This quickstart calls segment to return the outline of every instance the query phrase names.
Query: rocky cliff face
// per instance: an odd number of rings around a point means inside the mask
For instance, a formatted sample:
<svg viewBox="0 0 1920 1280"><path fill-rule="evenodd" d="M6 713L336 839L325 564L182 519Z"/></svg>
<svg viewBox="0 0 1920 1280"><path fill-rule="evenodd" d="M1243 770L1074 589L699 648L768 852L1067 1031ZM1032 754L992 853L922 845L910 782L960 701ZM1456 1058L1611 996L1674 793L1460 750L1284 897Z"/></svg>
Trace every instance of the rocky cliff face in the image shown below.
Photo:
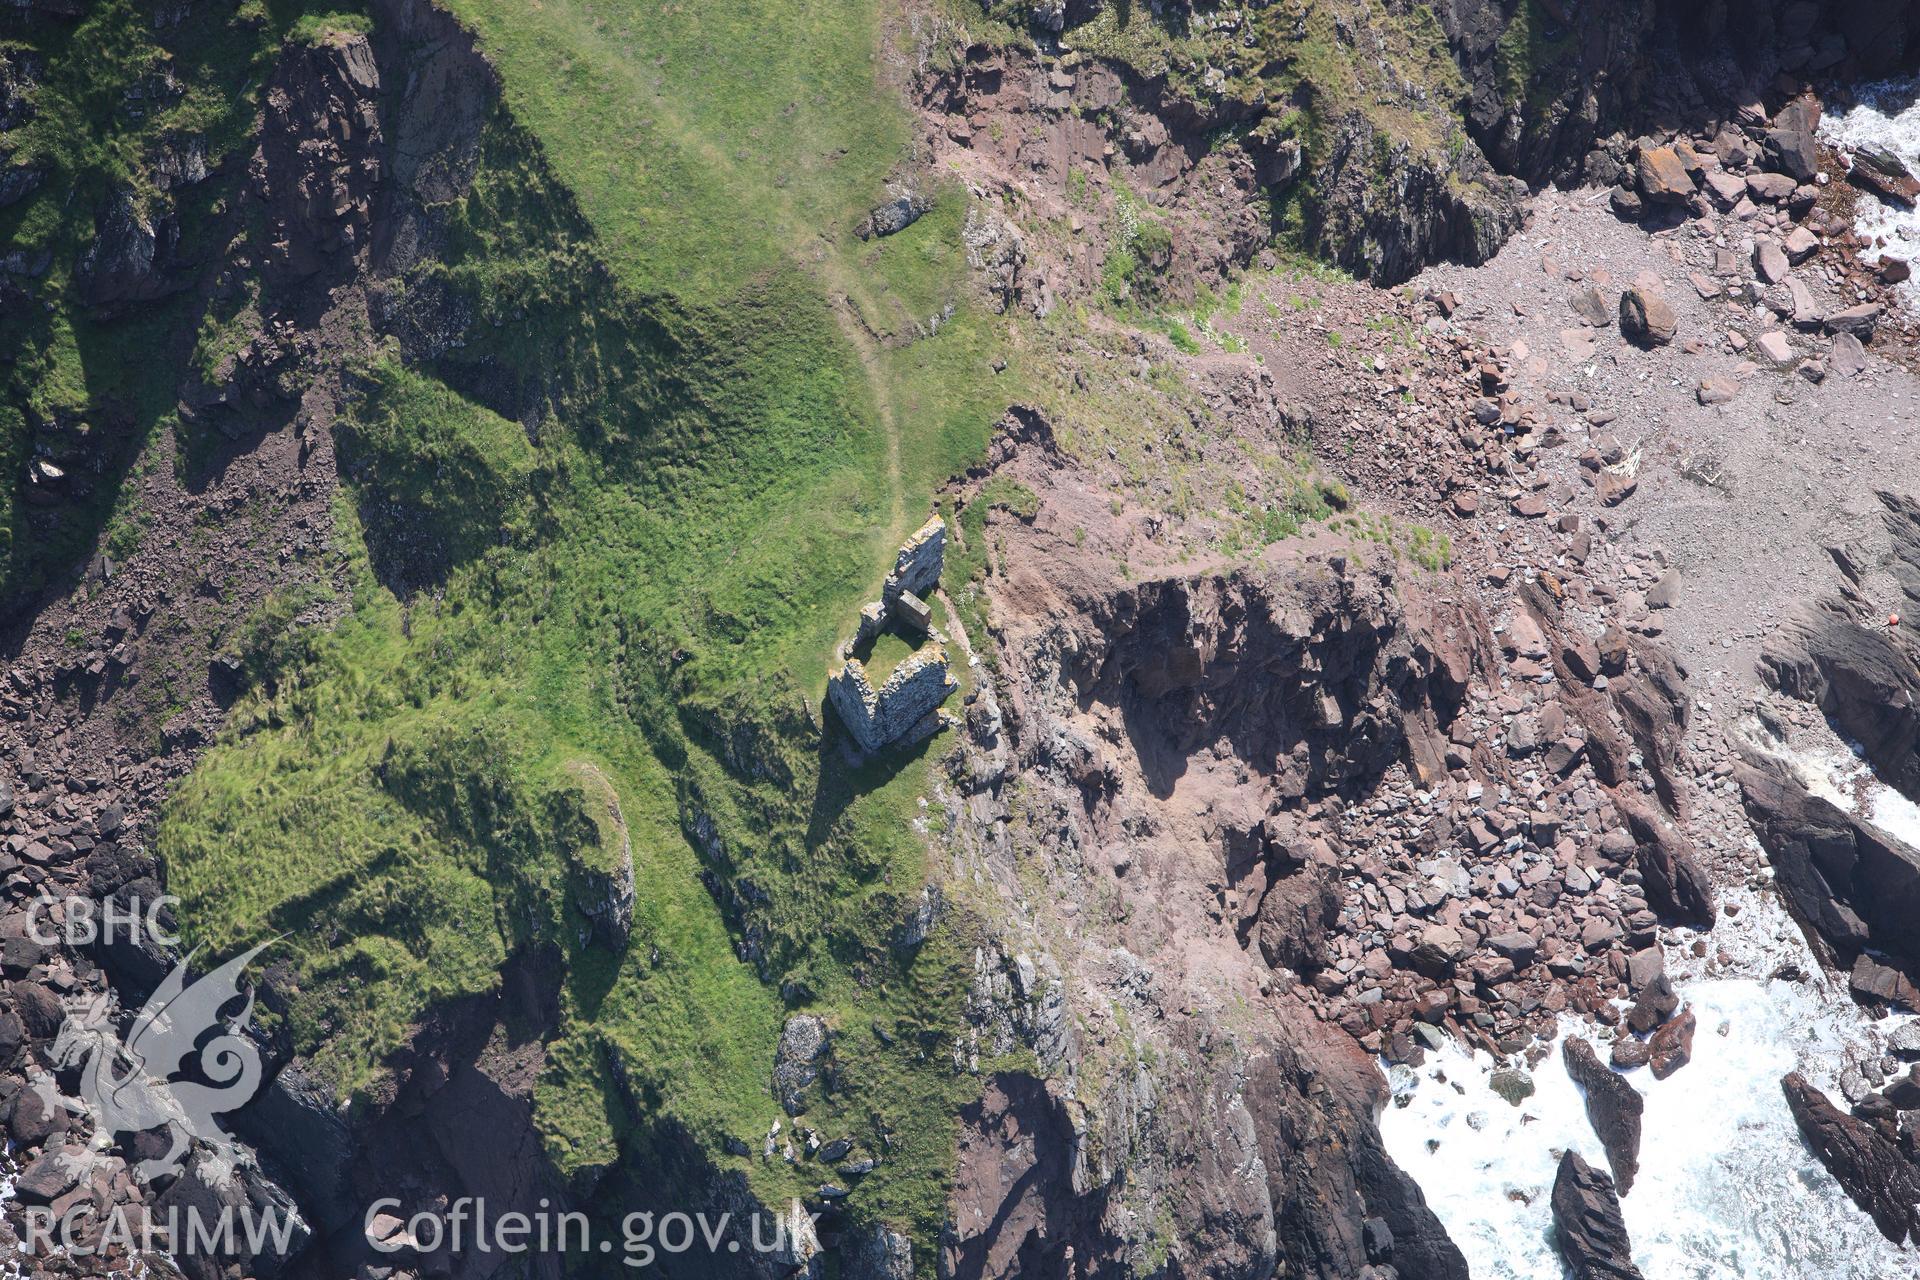
<svg viewBox="0 0 1920 1280"><path fill-rule="evenodd" d="M1274 229L1301 236L1354 271L1386 284L1401 281L1434 261L1484 262L1518 227L1526 187L1613 180L1628 136L1728 119L1787 82L1873 78L1911 64L1920 49L1911 8L1894 0L1768 0L1738 5L1640 0L1580 5L1567 0L1453 0L1432 6L1309 5L1304 13L1218 11L1185 3L1154 5L1150 15L1123 4L984 1L989 13L1024 20L1063 60L1054 70L1028 73L1019 54L969 49L960 74L939 77L942 111L981 106L1010 90L1021 93L1014 115L1072 106L1083 118L1048 129L1044 145L1024 131L987 140L971 129L953 139L968 148L1019 151L1033 166L1102 160L1118 149L1156 204L1179 193L1189 170L1208 169L1208 203L1219 206L1204 249L1246 259ZM1287 212L1276 223L1260 207L1269 197Z"/></svg>
<svg viewBox="0 0 1920 1280"><path fill-rule="evenodd" d="M1874 78L1908 63L1915 54L1916 24L1910 7L1894 0L1757 0L1753 3L1673 3L1668 0L1626 0L1602 5L1536 0L1455 0L1435 7L1469 87L1464 116L1475 139L1498 170L1538 183L1575 183L1587 174L1588 156L1607 135L1727 116L1778 73L1793 77Z"/></svg>
<svg viewBox="0 0 1920 1280"><path fill-rule="evenodd" d="M1842 968L1853 968L1869 948L1920 975L1920 940L1909 925L1920 906L1920 852L1816 795L1783 764L1755 754L1737 772L1747 808L1791 906L1812 932L1828 945Z"/></svg>
<svg viewBox="0 0 1920 1280"><path fill-rule="evenodd" d="M1909 611L1920 607L1920 501L1884 491L1878 494L1883 529L1867 540L1828 548L1845 577L1839 594L1823 599L1790 620L1763 655L1765 678L1783 692L1818 705L1848 737L1858 742L1880 778L1910 797L1920 797L1920 655L1904 629L1890 625L1880 606L1883 600L1900 600Z"/></svg>
<svg viewBox="0 0 1920 1280"><path fill-rule="evenodd" d="M1920 715L1913 710L1920 691L1920 665L1908 633L1880 611L1890 599L1909 609L1920 604L1920 502L1885 491L1878 496L1880 527L1858 541L1828 548L1844 577L1838 594L1816 602L1782 627L1762 655L1763 675L1782 692L1815 705L1840 732L1856 743L1880 779L1910 797L1920 795ZM1911 993L1910 978L1920 974L1920 951L1906 922L1920 906L1920 855L1902 841L1813 794L1789 766L1752 750L1739 776L1748 811L1796 912L1844 966L1856 967L1855 989L1867 998L1886 999ZM1870 949L1908 973L1902 980L1865 953Z"/></svg>
<svg viewBox="0 0 1920 1280"><path fill-rule="evenodd" d="M1036 1055L1042 1077L1002 1077L963 1119L962 1157L944 1254L954 1276L1048 1273L1243 1276L1464 1276L1464 1264L1413 1185L1383 1153L1374 1124L1385 1090L1367 1053L1298 997L1299 974L1323 963L1338 859L1303 819L1306 804L1338 796L1358 801L1452 716L1461 690L1443 645L1409 618L1392 577L1331 549L1231 569L1148 572L1129 582L1054 533L1001 524L989 590L1004 681L978 691L968 709L969 747L954 769L954 807L970 870L997 888L999 935L985 951L971 1015L982 1055L1024 1045ZM1047 480L1046 501L1072 502L1076 484L1042 441L1001 451L1001 474Z"/></svg>

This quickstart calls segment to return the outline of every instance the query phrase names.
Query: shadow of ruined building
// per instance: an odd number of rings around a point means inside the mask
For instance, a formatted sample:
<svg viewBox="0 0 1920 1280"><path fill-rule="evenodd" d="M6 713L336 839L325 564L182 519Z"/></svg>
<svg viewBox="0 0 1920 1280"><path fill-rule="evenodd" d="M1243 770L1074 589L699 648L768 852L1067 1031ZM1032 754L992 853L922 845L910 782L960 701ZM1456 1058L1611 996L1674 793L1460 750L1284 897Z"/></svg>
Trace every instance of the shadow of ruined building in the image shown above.
<svg viewBox="0 0 1920 1280"><path fill-rule="evenodd" d="M938 706L959 687L949 673L945 636L932 624L932 610L925 598L938 587L947 533L944 521L935 515L900 547L894 568L885 581L881 599L862 607L857 635L842 648L843 665L830 676L827 698L862 750L872 753L897 742L913 742L932 735L942 725ZM889 631L918 646L898 663L876 690L867 665L877 641Z"/></svg>

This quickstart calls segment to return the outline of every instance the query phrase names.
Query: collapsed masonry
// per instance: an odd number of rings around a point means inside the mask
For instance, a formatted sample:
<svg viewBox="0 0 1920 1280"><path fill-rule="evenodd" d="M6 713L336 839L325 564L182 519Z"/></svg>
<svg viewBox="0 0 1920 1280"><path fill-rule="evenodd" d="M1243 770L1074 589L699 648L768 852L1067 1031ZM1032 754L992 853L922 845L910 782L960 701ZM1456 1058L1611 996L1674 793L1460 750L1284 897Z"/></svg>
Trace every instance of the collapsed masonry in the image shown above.
<svg viewBox="0 0 1920 1280"><path fill-rule="evenodd" d="M935 515L900 547L893 570L884 582L882 598L862 608L857 636L842 648L843 665L829 678L828 699L863 750L871 752L903 739L916 740L939 729L938 706L959 687L949 674L944 635L932 626L932 611L925 598L937 587L942 568L946 533L945 521ZM870 653L873 642L890 627L904 635L926 637L921 647L897 666L877 691L858 653Z"/></svg>

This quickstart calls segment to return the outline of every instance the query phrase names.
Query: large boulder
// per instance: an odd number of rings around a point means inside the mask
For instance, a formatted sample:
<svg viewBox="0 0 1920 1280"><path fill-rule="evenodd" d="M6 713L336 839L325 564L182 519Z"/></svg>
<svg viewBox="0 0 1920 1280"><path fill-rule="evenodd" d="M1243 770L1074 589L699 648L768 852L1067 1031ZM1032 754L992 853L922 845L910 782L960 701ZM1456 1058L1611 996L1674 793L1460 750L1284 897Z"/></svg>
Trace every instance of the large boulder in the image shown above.
<svg viewBox="0 0 1920 1280"><path fill-rule="evenodd" d="M1569 1151L1562 1156L1551 1193L1555 1244L1574 1280L1645 1280L1632 1261L1630 1243L1613 1182L1605 1172L1593 1169L1577 1152Z"/></svg>
<svg viewBox="0 0 1920 1280"><path fill-rule="evenodd" d="M872 208L855 230L862 240L877 237L883 237L899 233L917 221L931 206L915 192L902 191Z"/></svg>
<svg viewBox="0 0 1920 1280"><path fill-rule="evenodd" d="M788 1018L777 1046L773 1078L774 1093L788 1115L797 1115L805 1110L807 1090L819 1077L830 1047L830 1034L825 1022L815 1015L799 1014Z"/></svg>
<svg viewBox="0 0 1920 1280"><path fill-rule="evenodd" d="M1679 1007L1679 998L1666 973L1660 973L1649 980L1638 992L1627 1014L1627 1024L1632 1031L1640 1033L1651 1032L1671 1018Z"/></svg>
<svg viewBox="0 0 1920 1280"><path fill-rule="evenodd" d="M1570 1077L1583 1089L1588 1117L1602 1143L1620 1195L1628 1195L1637 1172L1637 1159L1641 1136L1644 1099L1628 1081L1600 1061L1588 1041L1571 1036L1563 1043L1563 1057Z"/></svg>
<svg viewBox="0 0 1920 1280"><path fill-rule="evenodd" d="M1664 1079L1690 1062L1697 1021L1696 1015L1688 1007L1657 1029L1648 1043L1650 1068L1656 1079Z"/></svg>
<svg viewBox="0 0 1920 1280"><path fill-rule="evenodd" d="M1322 866L1310 863L1275 876L1262 898L1257 912L1256 940L1263 957L1270 966L1305 973L1325 966L1327 932L1337 923L1342 898Z"/></svg>
<svg viewBox="0 0 1920 1280"><path fill-rule="evenodd" d="M1622 335L1638 345L1649 347L1667 345L1677 334L1678 320L1671 306L1657 293L1635 287L1624 292L1619 303L1619 324Z"/></svg>
<svg viewBox="0 0 1920 1280"><path fill-rule="evenodd" d="M1636 173L1639 189L1648 201L1657 204L1683 204L1695 191L1694 182L1672 146L1642 147L1636 163Z"/></svg>
<svg viewBox="0 0 1920 1280"><path fill-rule="evenodd" d="M1817 1089L1796 1072L1783 1077L1782 1086L1801 1136L1859 1208L1867 1212L1883 1234L1895 1244L1910 1239L1920 1244L1920 1169L1898 1146L1866 1122L1839 1110Z"/></svg>
<svg viewBox="0 0 1920 1280"><path fill-rule="evenodd" d="M1813 182L1818 171L1819 159L1816 132L1821 114L1820 102L1810 96L1803 96L1792 101L1777 114L1767 135L1769 152L1774 156L1781 170L1801 183Z"/></svg>
<svg viewBox="0 0 1920 1280"><path fill-rule="evenodd" d="M1911 209L1920 198L1920 184L1903 160L1889 149L1869 145L1860 148L1854 152L1848 177L1853 185L1870 191L1888 201Z"/></svg>
<svg viewBox="0 0 1920 1280"><path fill-rule="evenodd" d="M1734 772L1756 834L1776 872L1777 882L1795 913L1831 950L1841 966L1851 966L1869 947L1915 971L1920 971L1920 933L1911 923L1920 917L1920 851L1812 793L1785 764L1751 751Z"/></svg>

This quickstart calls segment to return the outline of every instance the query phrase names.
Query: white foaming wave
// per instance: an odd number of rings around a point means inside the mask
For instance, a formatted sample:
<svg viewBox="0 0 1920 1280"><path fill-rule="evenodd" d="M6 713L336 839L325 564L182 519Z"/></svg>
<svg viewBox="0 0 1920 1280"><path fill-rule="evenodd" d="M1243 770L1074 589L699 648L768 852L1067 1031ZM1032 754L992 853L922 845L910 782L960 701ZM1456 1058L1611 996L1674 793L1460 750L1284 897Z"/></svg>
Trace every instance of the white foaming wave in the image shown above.
<svg viewBox="0 0 1920 1280"><path fill-rule="evenodd" d="M1916 1274L1916 1253L1888 1243L1801 1142L1779 1084L1794 1069L1833 1094L1843 1066L1878 1054L1877 1046L1899 1018L1876 1025L1818 965L1798 929L1769 891L1740 888L1722 895L1731 912L1707 938L1707 958L1694 958L1685 944L1668 949L1668 965L1677 990L1698 1020L1692 1061L1663 1082L1643 1068L1626 1074L1646 1100L1639 1174L1622 1206L1636 1262L1651 1280L1867 1280ZM1551 1240L1550 1192L1560 1153L1571 1148L1602 1169L1605 1155L1586 1117L1582 1091L1566 1074L1558 1041L1531 1074L1537 1091L1516 1109L1494 1093L1488 1080L1497 1062L1452 1043L1415 1072L1399 1066L1388 1071L1395 1099L1380 1119L1387 1150L1417 1181L1479 1280L1558 1280L1564 1272ZM1559 1032L1593 1038L1593 1028L1569 1014ZM1805 981L1772 978L1785 965L1799 970Z"/></svg>
<svg viewBox="0 0 1920 1280"><path fill-rule="evenodd" d="M1920 175L1920 78L1882 82L1864 87L1859 94L1860 104L1846 111L1830 113L1822 119L1821 134L1837 145L1849 149L1870 145L1886 148L1899 156ZM1920 265L1920 209L1902 209L1863 192L1856 211L1855 226L1870 242L1885 240L1885 252ZM1910 303L1920 303L1920 276L1900 287Z"/></svg>
<svg viewBox="0 0 1920 1280"><path fill-rule="evenodd" d="M1847 751L1829 750L1786 756L1810 792L1861 818L1914 848L1920 849L1920 805L1878 779L1856 745L1849 742Z"/></svg>

